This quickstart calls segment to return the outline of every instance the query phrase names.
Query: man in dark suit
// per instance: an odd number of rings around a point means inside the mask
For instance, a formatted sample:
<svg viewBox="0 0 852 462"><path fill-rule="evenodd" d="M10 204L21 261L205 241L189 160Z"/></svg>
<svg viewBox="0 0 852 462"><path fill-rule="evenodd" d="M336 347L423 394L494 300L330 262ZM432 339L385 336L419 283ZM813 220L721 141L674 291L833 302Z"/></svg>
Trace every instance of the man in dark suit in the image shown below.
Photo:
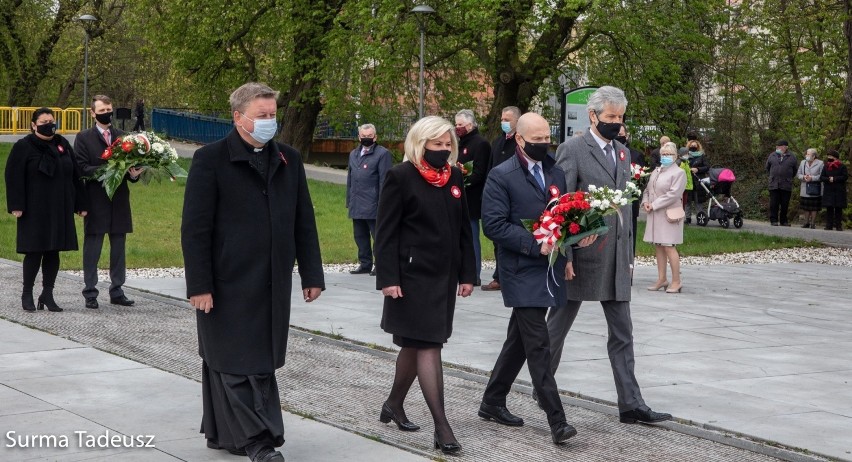
<svg viewBox="0 0 852 462"><path fill-rule="evenodd" d="M550 364L549 336L545 318L548 307L556 305L556 298L548 291L547 284L549 263L548 256L555 249L547 242L538 243L536 238L521 223L521 219L538 219L552 196L567 191L563 172L548 154L550 143L550 130L547 121L538 114L528 113L519 118L516 136L517 146L515 156L492 169L486 181L483 202L483 222L485 234L496 243L502 263L500 267L504 305L512 308L506 341L497 359L483 397L478 416L509 426L523 426L523 420L509 412L506 406L506 396L526 360L541 407L546 413L554 443L560 444L576 434L576 429L567 423L564 410ZM558 274L563 271L565 259L559 255L553 268Z"/></svg>
<svg viewBox="0 0 852 462"><path fill-rule="evenodd" d="M136 182L145 168L131 168L110 200L102 183L90 178L86 183L86 191L90 206L88 215L84 219L83 266L85 287L82 292L85 299L85 307L93 309L98 308L97 269L102 249L105 234L109 234L110 248L110 263L109 268L111 283L109 288L110 304L125 306L132 306L135 302L127 298L122 288L126 275L125 248L127 234L132 232L132 219L127 181ZM74 148L77 164L82 176L93 177L96 170L106 162L101 156L105 149L126 133L112 127L113 107L110 98L104 95L94 95L89 113L96 122L93 127L78 134L75 139Z"/></svg>
<svg viewBox="0 0 852 462"><path fill-rule="evenodd" d="M255 462L285 461L276 448L284 443L283 421L275 370L284 366L290 316L293 267L296 260L302 286L301 296L307 303L315 300L325 286L314 211L300 154L292 147L271 141L276 132L277 92L262 83L246 83L231 94L230 100L235 129L225 138L197 150L187 181L181 229L181 237L186 273L187 295L195 308L202 369L203 432L207 439L207 447L249 456Z"/></svg>
<svg viewBox="0 0 852 462"><path fill-rule="evenodd" d="M502 109L501 118L501 129L504 133L498 136L492 143L491 156L489 161L488 172L505 161L515 156L517 144L515 138L516 126L521 115L520 109L515 106L508 106ZM497 245L495 242L494 246L495 262L496 266L493 275L493 280L489 283L482 286L482 290L488 291L501 290L499 275L499 261Z"/></svg>
<svg viewBox="0 0 852 462"><path fill-rule="evenodd" d="M392 166L392 155L385 147L376 144L377 136L375 126L371 124L364 124L359 127L359 146L350 152L347 176L346 205L349 216L353 221L353 235L358 251L359 267L349 272L353 274L366 274L377 275L373 266L373 254L371 240L375 241L375 231L378 203L382 186L387 172Z"/></svg>
<svg viewBox="0 0 852 462"><path fill-rule="evenodd" d="M573 250L566 255L568 260L565 266L566 297L548 316L548 323L553 372L558 368L565 338L584 300L601 302L607 322L609 337L607 347L615 381L621 423L656 422L670 419L672 415L655 412L645 405L634 371L632 324L630 310L633 228L616 215L608 215L605 221L610 230L593 247ZM559 145L555 162L566 174L567 191L583 190L588 191L591 185L623 190L630 175L630 159L625 146L615 140L623 123L627 100L622 90L609 86L602 86L590 96L587 107L591 125L589 132L580 138L572 138ZM622 217L631 213L631 205L626 205L620 208Z"/></svg>
<svg viewBox="0 0 852 462"><path fill-rule="evenodd" d="M482 194L491 157L491 147L487 140L480 134L473 110L465 109L458 112L455 117L455 131L459 141L458 162L462 164L472 162L472 170L465 179L465 189L471 225L476 262L476 277L475 286L481 286L481 260L480 227L482 200Z"/></svg>

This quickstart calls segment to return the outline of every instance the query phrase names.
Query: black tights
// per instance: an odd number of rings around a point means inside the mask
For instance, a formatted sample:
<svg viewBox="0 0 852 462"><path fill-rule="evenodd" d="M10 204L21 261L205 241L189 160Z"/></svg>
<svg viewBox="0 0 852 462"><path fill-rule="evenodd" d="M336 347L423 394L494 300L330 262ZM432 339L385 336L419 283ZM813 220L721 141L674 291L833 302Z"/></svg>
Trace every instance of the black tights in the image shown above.
<svg viewBox="0 0 852 462"><path fill-rule="evenodd" d="M387 401L388 405L398 418L405 420L403 403L410 388L415 378L418 378L420 387L432 416L435 426L435 430L441 442L456 441L447 419L445 411L443 375L440 348L421 348L403 347L399 353L396 364L396 371L393 386Z"/></svg>
<svg viewBox="0 0 852 462"><path fill-rule="evenodd" d="M36 277L41 266L42 272L42 285L45 290L52 292L58 274L60 263L58 251L51 251L47 252L36 252L26 253L23 262L23 293L32 293Z"/></svg>

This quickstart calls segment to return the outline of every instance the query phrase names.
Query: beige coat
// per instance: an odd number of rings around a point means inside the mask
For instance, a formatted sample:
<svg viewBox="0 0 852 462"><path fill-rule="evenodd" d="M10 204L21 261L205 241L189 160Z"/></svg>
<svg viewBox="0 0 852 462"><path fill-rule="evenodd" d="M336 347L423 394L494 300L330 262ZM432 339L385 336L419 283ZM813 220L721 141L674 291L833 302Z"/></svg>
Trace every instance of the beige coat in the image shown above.
<svg viewBox="0 0 852 462"><path fill-rule="evenodd" d="M686 183L686 176L683 170L675 165L667 167L659 167L652 172L642 198L642 203L651 203L652 211L648 213L643 241L655 244L681 244L683 240L683 219L671 224L666 217L666 209L673 206L682 206L682 196Z"/></svg>

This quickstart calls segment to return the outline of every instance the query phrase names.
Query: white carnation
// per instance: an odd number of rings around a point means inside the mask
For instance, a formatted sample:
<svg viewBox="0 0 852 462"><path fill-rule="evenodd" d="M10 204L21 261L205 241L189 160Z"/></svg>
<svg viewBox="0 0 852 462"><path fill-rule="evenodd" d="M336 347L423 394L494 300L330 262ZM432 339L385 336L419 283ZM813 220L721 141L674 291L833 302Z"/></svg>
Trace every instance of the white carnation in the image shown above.
<svg viewBox="0 0 852 462"><path fill-rule="evenodd" d="M611 204L610 200L607 199L603 199L601 202L601 206L605 209L610 207L611 205Z"/></svg>
<svg viewBox="0 0 852 462"><path fill-rule="evenodd" d="M594 185L589 185L588 191L591 193L593 193L597 191L597 187Z"/></svg>
<svg viewBox="0 0 852 462"><path fill-rule="evenodd" d="M590 205L594 208L600 208L601 204L601 201L597 199L594 199L591 203Z"/></svg>
<svg viewBox="0 0 852 462"><path fill-rule="evenodd" d="M164 147L162 143L156 142L152 144L152 150L158 154L162 154L165 148Z"/></svg>

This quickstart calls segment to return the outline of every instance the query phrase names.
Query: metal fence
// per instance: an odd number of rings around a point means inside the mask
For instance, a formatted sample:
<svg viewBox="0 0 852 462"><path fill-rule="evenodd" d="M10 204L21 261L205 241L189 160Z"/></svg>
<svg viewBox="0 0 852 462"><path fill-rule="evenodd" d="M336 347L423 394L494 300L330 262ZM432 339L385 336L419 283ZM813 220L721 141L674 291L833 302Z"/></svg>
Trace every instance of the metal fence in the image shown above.
<svg viewBox="0 0 852 462"><path fill-rule="evenodd" d="M0 106L0 134L28 134L31 130L31 122L33 113L40 107L6 107ZM57 133L62 134L78 133L81 129L83 108L58 108L52 107L57 125Z"/></svg>
<svg viewBox="0 0 852 462"><path fill-rule="evenodd" d="M210 143L223 138L234 128L232 120L166 109L154 108L152 112L151 123L152 128L155 132L162 133L171 138L197 142L203 144Z"/></svg>

